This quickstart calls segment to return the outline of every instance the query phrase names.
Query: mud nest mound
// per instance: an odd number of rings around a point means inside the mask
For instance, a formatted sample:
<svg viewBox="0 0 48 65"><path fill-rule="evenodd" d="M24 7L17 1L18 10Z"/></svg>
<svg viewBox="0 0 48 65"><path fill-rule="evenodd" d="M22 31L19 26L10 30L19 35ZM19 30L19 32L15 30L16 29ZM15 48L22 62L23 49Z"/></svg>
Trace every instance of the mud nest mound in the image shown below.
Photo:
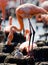
<svg viewBox="0 0 48 65"><path fill-rule="evenodd" d="M7 56L5 60L4 61L4 65L7 63L16 63L18 65L29 65L27 64L31 65L35 65L34 59L26 56L27 57L21 58L23 59L15 58L12 56Z"/></svg>

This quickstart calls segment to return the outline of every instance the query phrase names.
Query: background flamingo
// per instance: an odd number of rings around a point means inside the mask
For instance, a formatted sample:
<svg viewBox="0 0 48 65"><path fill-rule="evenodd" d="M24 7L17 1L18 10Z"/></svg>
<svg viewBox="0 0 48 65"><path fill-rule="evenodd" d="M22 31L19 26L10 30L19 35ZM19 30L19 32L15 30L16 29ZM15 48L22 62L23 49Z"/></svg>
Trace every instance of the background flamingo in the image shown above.
<svg viewBox="0 0 48 65"><path fill-rule="evenodd" d="M48 20L47 17L48 19L48 14L46 15L47 14L43 15L40 15L40 14L36 16L36 21L38 22L42 22L47 25L48 25ZM48 13L48 1L46 0L42 0L40 1L44 1L39 5L46 10Z"/></svg>
<svg viewBox="0 0 48 65"><path fill-rule="evenodd" d="M48 11L48 1L44 1L40 6L44 8L44 9Z"/></svg>
<svg viewBox="0 0 48 65"><path fill-rule="evenodd" d="M5 21L5 12L7 4L8 1L6 0L0 0L0 7L2 11L2 16Z"/></svg>
<svg viewBox="0 0 48 65"><path fill-rule="evenodd" d="M4 32L9 33L10 31L10 29L12 25L12 16L9 16L9 25L4 28Z"/></svg>

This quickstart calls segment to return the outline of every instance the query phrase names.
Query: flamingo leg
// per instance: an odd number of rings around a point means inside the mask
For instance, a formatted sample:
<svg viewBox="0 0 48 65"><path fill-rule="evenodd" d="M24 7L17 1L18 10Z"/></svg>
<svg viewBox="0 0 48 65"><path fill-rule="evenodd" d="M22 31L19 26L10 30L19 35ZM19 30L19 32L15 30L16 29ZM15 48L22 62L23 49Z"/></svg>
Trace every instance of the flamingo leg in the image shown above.
<svg viewBox="0 0 48 65"><path fill-rule="evenodd" d="M28 17L29 25L30 32L29 37L30 35L29 41L28 52L29 50L28 55L30 55L30 47L31 37L32 35L30 23L30 19Z"/></svg>
<svg viewBox="0 0 48 65"><path fill-rule="evenodd" d="M35 31L30 21L30 18L28 18L30 29L30 38L29 43L29 47L30 49L30 44L32 32L31 29L32 27L33 33L32 44L32 54L31 54L33 57L33 45L35 33Z"/></svg>
<svg viewBox="0 0 48 65"><path fill-rule="evenodd" d="M35 31L33 29L33 33L32 44L32 50L31 57L32 55L34 59L33 47L33 44L35 35Z"/></svg>
<svg viewBox="0 0 48 65"><path fill-rule="evenodd" d="M31 30L30 19L28 17L29 23L30 35L29 46L30 46L31 37L32 33Z"/></svg>

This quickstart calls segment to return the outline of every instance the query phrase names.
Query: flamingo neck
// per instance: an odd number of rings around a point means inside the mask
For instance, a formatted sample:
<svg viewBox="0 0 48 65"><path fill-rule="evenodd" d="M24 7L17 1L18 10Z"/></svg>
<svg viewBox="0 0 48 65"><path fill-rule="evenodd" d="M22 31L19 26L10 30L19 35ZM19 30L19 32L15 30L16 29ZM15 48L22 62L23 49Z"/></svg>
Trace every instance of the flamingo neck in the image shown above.
<svg viewBox="0 0 48 65"><path fill-rule="evenodd" d="M26 41L29 41L30 38L28 33L26 36Z"/></svg>
<svg viewBox="0 0 48 65"><path fill-rule="evenodd" d="M12 20L9 20L9 25L12 25Z"/></svg>

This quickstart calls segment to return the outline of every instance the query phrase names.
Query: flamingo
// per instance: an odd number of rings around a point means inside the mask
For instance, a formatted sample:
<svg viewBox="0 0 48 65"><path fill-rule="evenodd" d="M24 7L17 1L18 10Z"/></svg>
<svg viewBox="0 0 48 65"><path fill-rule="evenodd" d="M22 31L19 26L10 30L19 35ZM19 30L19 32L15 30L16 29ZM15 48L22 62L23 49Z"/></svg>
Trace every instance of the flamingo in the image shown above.
<svg viewBox="0 0 48 65"><path fill-rule="evenodd" d="M48 25L48 14L43 14L45 15L38 15L36 16L36 20L40 22L41 20L41 22L44 21L42 22ZM45 1L40 4L40 6L46 10L48 13L48 1L45 0Z"/></svg>
<svg viewBox="0 0 48 65"><path fill-rule="evenodd" d="M48 14L43 14L45 15L37 15L36 17L36 21L39 23L43 23L47 25L48 25Z"/></svg>
<svg viewBox="0 0 48 65"><path fill-rule="evenodd" d="M45 15L38 15L36 16L36 20L39 22L43 22L43 23L48 25L48 14L43 14ZM46 0L44 1L39 5L46 10L48 13L48 1Z"/></svg>
<svg viewBox="0 0 48 65"><path fill-rule="evenodd" d="M27 3L25 4L23 4L18 7L17 7L15 12L16 14L16 16L20 25L20 29L19 29L16 27L15 29L18 31L22 31L24 27L23 20L23 18L28 18L30 26L30 30L32 27L33 32L33 36L32 45L32 50L33 48L33 44L35 32L32 25L31 26L30 18L35 15L36 16L38 14L47 14L47 11L41 7L39 7L35 5ZM30 33L30 37L31 39L31 35ZM30 47L30 42L29 45Z"/></svg>
<svg viewBox="0 0 48 65"><path fill-rule="evenodd" d="M19 47L19 48L21 51L22 53L24 49L25 49L27 53L32 50L32 41L30 44L30 49L28 49L29 45L29 40L27 41L22 43ZM33 48L34 50L37 46L37 44L35 43L33 43Z"/></svg>

